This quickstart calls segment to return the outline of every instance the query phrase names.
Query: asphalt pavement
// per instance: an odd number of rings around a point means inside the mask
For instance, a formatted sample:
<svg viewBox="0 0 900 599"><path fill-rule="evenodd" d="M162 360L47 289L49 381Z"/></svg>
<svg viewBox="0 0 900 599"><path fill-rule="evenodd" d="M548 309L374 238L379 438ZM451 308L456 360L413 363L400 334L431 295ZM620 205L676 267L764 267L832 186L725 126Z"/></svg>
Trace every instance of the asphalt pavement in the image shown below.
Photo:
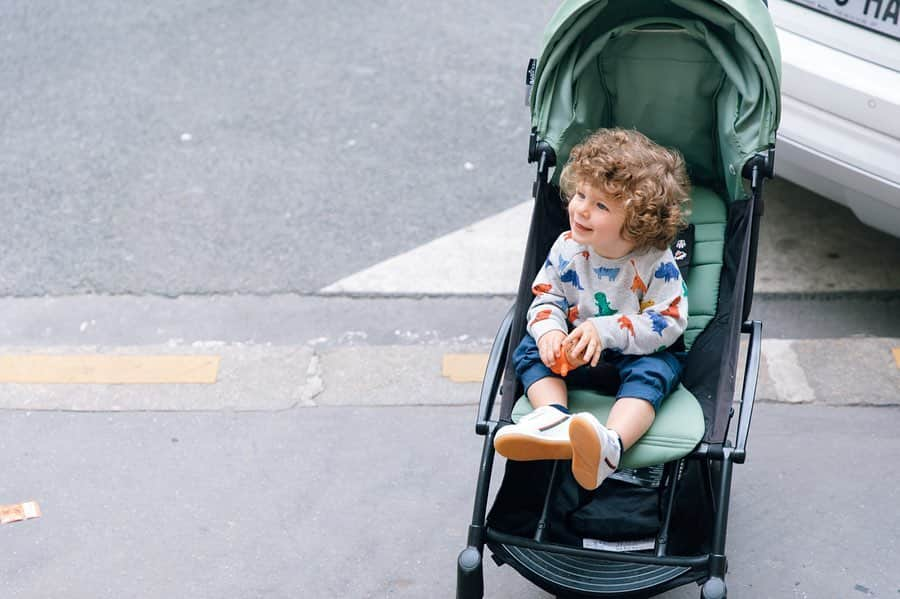
<svg viewBox="0 0 900 599"><path fill-rule="evenodd" d="M11 0L0 5L0 38L5 42L0 68L0 202L6 216L0 223L5 250L0 257L0 295L22 296L144 293L171 297L223 293L309 293L355 271L526 199L531 169L524 161L530 125L524 98L524 72L555 4L542 1L422 3L398 0L376 4L355 0L319 4L267 1L251 4L163 0L141 7L108 0L71 4L52 0Z"/></svg>

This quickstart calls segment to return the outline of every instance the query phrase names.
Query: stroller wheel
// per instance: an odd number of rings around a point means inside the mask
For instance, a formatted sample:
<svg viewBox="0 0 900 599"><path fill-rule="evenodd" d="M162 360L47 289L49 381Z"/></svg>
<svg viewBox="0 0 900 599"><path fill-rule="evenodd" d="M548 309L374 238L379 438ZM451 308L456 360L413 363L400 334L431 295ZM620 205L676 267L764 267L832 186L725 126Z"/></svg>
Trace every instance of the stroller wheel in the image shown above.
<svg viewBox="0 0 900 599"><path fill-rule="evenodd" d="M720 578L711 578L702 586L701 599L725 599L727 595L727 589L724 580Z"/></svg>
<svg viewBox="0 0 900 599"><path fill-rule="evenodd" d="M458 558L457 579L457 599L482 599L484 590L483 581L482 558L481 554L476 547L469 546L461 552Z"/></svg>

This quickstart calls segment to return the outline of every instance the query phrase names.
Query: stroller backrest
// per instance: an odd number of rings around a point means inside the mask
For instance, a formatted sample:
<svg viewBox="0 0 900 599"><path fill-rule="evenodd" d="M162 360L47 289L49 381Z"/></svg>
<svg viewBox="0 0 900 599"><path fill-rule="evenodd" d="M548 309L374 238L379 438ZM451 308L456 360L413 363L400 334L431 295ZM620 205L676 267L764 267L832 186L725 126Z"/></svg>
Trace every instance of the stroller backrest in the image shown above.
<svg viewBox="0 0 900 599"><path fill-rule="evenodd" d="M613 126L637 129L664 146L679 148L684 154L692 181L708 185L720 179L721 167L715 143L715 120L709 117L715 113L715 95L722 83L724 73L722 67L706 47L680 29L657 24L636 29L610 40L603 52L593 59L578 81L576 95L576 110L583 113L585 123L592 121L591 114L604 113L603 120Z"/></svg>

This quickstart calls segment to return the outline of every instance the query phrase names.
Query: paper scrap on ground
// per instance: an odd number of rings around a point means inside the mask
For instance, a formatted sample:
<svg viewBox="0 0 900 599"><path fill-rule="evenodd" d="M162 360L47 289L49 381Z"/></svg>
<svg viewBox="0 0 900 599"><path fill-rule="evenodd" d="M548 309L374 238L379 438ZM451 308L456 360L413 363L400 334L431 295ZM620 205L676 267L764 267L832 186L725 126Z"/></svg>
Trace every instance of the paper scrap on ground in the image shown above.
<svg viewBox="0 0 900 599"><path fill-rule="evenodd" d="M0 524L5 524L40 517L41 513L38 503L33 501L23 503L10 505L4 505L0 506Z"/></svg>

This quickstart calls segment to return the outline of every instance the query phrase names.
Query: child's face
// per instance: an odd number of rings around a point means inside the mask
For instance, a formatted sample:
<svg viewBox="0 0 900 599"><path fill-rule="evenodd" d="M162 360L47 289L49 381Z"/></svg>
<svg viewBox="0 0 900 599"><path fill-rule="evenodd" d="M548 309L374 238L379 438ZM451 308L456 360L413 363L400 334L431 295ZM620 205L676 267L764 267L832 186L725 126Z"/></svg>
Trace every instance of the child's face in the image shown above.
<svg viewBox="0 0 900 599"><path fill-rule="evenodd" d="M622 231L625 218L624 207L621 202L607 198L600 190L585 182L578 182L575 193L569 202L568 207L571 231L574 239L578 243L590 246L596 253L604 257L613 259L622 257L634 249L634 243L622 238Z"/></svg>

